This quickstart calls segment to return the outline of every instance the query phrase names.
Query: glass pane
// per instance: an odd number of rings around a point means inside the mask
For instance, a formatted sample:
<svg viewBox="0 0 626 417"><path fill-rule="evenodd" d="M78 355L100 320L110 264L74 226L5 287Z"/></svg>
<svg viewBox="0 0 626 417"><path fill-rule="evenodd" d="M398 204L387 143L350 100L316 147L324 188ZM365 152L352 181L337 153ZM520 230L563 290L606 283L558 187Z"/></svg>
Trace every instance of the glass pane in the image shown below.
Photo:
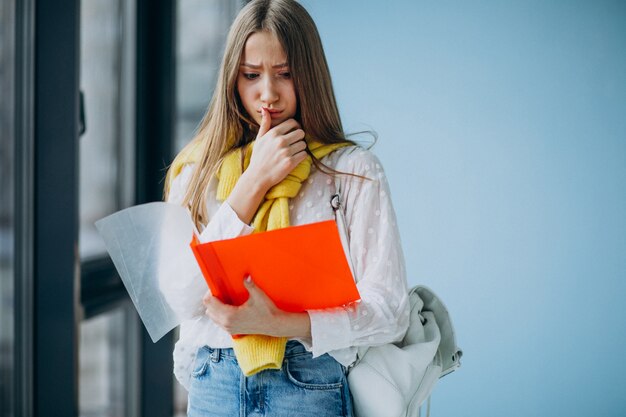
<svg viewBox="0 0 626 417"><path fill-rule="evenodd" d="M213 92L228 30L240 6L240 0L179 0L177 4L177 16L176 89L177 93L176 114L176 147L179 151L190 140L208 105Z"/></svg>
<svg viewBox="0 0 626 417"><path fill-rule="evenodd" d="M179 150L192 139L194 131L199 123L207 107L213 92L228 30L231 23L243 2L239 0L179 0L177 4L176 87L177 94L176 111L176 149ZM179 417L186 415L187 393L181 385L175 382L175 416Z"/></svg>
<svg viewBox="0 0 626 417"><path fill-rule="evenodd" d="M133 146L134 84L134 58L132 54L135 39L129 5L135 3L118 0L89 0L81 2L81 90L84 96L85 132L80 141L80 254L82 259L106 254L104 246L94 226L95 221L131 204L128 189L133 183L131 154Z"/></svg>
<svg viewBox="0 0 626 417"><path fill-rule="evenodd" d="M13 415L13 384L14 314L13 310L14 290L14 264L13 260L14 250L14 156L14 86L15 42L14 38L15 6L14 1L1 1L0 6L0 98L0 171L0 187L2 194L0 201L0 416L6 416Z"/></svg>
<svg viewBox="0 0 626 417"><path fill-rule="evenodd" d="M85 417L98 416L125 416L125 392L127 388L125 384L126 354L126 328L128 309L120 308L82 322L80 328L80 376L79 401L80 415Z"/></svg>

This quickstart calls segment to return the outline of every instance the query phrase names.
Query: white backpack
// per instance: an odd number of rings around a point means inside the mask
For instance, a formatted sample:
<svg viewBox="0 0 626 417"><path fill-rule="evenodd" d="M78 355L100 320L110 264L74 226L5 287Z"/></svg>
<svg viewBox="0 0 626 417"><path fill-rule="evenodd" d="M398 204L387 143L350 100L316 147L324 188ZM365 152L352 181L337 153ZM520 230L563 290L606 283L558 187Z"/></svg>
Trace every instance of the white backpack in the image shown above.
<svg viewBox="0 0 626 417"><path fill-rule="evenodd" d="M420 415L420 407L430 396L439 378L452 372L460 366L461 350L457 347L454 332L447 309L438 297L426 286L416 286L409 291L410 303L410 324L404 339L399 343L359 349L358 358L349 371L348 380L354 403L354 409L356 417L412 417ZM427 414L431 413L429 403Z"/></svg>

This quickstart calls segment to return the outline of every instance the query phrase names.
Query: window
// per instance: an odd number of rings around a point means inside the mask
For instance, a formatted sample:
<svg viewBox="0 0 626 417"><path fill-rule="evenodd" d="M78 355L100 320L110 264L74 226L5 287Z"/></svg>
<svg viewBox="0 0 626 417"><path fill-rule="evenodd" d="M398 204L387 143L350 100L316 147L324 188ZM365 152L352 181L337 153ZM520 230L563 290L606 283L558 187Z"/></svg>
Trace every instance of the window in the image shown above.
<svg viewBox="0 0 626 417"><path fill-rule="evenodd" d="M80 413L82 417L97 416L118 416L127 415L125 408L129 400L126 387L126 369L131 368L129 359L126 353L129 349L127 345L132 338L128 337L127 319L131 306L127 305L121 307L82 322L80 329L80 386L79 395Z"/></svg>
<svg viewBox="0 0 626 417"><path fill-rule="evenodd" d="M228 30L241 5L241 1L233 0L178 0L177 5L176 87L176 149L179 150L192 139L194 131L199 124L207 108L214 89Z"/></svg>
<svg viewBox="0 0 626 417"><path fill-rule="evenodd" d="M134 168L134 24L134 2L123 2L119 0L88 0L81 3L81 76L80 87L83 94L85 131L80 140L80 254L82 260L105 256L106 251L94 225L95 221L123 208L130 206L133 202Z"/></svg>
<svg viewBox="0 0 626 417"><path fill-rule="evenodd" d="M80 3L80 81L85 129L80 138L79 171L79 193L80 223L79 246L82 279L81 296L84 314L79 330L79 410L81 416L105 416L136 415L138 401L137 372L139 368L133 360L137 352L138 324L137 316L112 266L102 240L95 227L94 221L134 204L135 170L135 35L136 5L134 1L112 0L85 0Z"/></svg>

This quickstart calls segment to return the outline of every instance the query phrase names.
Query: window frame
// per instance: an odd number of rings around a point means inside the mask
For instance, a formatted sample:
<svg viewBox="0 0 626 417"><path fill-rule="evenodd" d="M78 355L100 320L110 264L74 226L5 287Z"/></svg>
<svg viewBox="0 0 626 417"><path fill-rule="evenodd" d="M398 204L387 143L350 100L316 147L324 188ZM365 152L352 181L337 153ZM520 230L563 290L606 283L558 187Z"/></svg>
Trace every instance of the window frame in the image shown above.
<svg viewBox="0 0 626 417"><path fill-rule="evenodd" d="M34 252L34 148L34 7L34 0L14 1L15 21L15 57L14 126L14 182L14 297L14 310L13 377L12 386L14 415L33 415L33 380L34 368L32 359L34 348L34 270L33 266Z"/></svg>
<svg viewBox="0 0 626 417"><path fill-rule="evenodd" d="M77 149L79 94L78 90L79 58L79 0L66 2L62 8L53 0L37 0L34 5L34 103L34 140L32 152L33 178L32 202L33 212L32 284L33 298L32 310L25 312L32 315L33 335L32 403L33 415L77 415L77 321L79 306L76 294L79 267L77 258L78 228Z"/></svg>
<svg viewBox="0 0 626 417"><path fill-rule="evenodd" d="M135 191L136 204L162 200L163 182L167 165L174 157L175 123L175 83L176 79L175 64L176 3L172 1L137 0L137 69L136 160L136 181L137 187ZM143 416L172 416L174 412L174 383L172 375L173 361L174 331L171 331L155 344L142 325L139 344L141 369L140 408Z"/></svg>

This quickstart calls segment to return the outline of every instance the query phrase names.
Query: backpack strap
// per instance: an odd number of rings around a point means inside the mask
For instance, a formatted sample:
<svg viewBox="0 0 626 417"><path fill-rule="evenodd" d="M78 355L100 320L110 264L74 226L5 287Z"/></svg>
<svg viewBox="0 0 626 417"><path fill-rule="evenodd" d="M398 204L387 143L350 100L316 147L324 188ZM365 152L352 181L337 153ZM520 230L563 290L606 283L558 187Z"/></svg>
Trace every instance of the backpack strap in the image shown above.
<svg viewBox="0 0 626 417"><path fill-rule="evenodd" d="M343 201L340 188L340 180L335 176L335 193L331 197L330 203L335 215L335 219L337 224L341 242L354 280L356 281L355 269L350 255L349 238L349 234L343 208Z"/></svg>
<svg viewBox="0 0 626 417"><path fill-rule="evenodd" d="M341 242L355 283L357 282L354 266L350 255L349 234L343 208L343 200L341 192L341 186L339 178L335 175L335 193L331 197L330 203L335 215L335 219L337 224ZM366 353L369 348L368 346L357 346L357 360L348 366L348 371L354 367Z"/></svg>

